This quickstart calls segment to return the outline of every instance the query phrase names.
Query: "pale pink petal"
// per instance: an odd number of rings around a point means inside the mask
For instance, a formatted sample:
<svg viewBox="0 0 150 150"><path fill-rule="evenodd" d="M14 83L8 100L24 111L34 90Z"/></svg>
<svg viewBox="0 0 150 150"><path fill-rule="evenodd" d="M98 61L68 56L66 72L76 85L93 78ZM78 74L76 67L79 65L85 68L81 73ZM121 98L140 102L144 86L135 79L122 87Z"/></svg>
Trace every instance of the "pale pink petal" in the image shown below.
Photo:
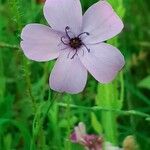
<svg viewBox="0 0 150 150"><path fill-rule="evenodd" d="M21 43L21 47L23 51L27 58L32 59L30 60L41 61L46 61L54 59L58 57L59 56L59 52L58 45L61 41L61 35L60 35L54 31L49 27L44 25L36 24L30 24L26 26L22 29L21 37L23 41Z"/></svg>
<svg viewBox="0 0 150 150"><path fill-rule="evenodd" d="M89 54L85 48L84 51L84 55L82 54L82 50L80 57L81 61L87 69L95 78L97 80L102 83L107 83L113 80L118 72L119 71L121 70L125 63L124 58L120 51L116 48L108 44L104 43L99 43L101 44L92 45L88 45L88 47L90 50Z"/></svg>
<svg viewBox="0 0 150 150"><path fill-rule="evenodd" d="M102 1L98 2L89 8L85 14L84 13L83 20L83 31L85 32L89 32L90 34L90 36L86 36L88 37L84 40L88 43L98 43L109 39L115 36L119 33L120 33L123 28L123 24L121 20L114 11L109 3L105 1Z"/></svg>
<svg viewBox="0 0 150 150"><path fill-rule="evenodd" d="M54 29L59 31L63 31L64 32L66 27L69 26L72 32L76 33L77 34L79 33L81 28L82 22L82 10L81 5L79 0L47 0L44 7L44 13L45 17L47 20L50 26Z"/></svg>
<svg viewBox="0 0 150 150"><path fill-rule="evenodd" d="M78 126L76 128L75 126L76 139L77 142L82 142L83 140L83 136Z"/></svg>
<svg viewBox="0 0 150 150"><path fill-rule="evenodd" d="M80 92L83 91L84 88L86 84L87 78L87 71L80 61L78 57L75 56L73 59L69 58L67 58L68 56L68 52L65 52L64 54L59 57L51 73L50 78L50 87L54 90L60 92L65 92L75 94Z"/></svg>
<svg viewBox="0 0 150 150"><path fill-rule="evenodd" d="M84 139L83 139L86 134L86 128L84 123L82 122L81 122L78 124L79 125L74 128L74 132L71 134L71 138L72 142L76 143L79 142L83 142Z"/></svg>
<svg viewBox="0 0 150 150"><path fill-rule="evenodd" d="M84 123L82 122L80 122L78 126L82 135L85 135L86 133L86 128Z"/></svg>

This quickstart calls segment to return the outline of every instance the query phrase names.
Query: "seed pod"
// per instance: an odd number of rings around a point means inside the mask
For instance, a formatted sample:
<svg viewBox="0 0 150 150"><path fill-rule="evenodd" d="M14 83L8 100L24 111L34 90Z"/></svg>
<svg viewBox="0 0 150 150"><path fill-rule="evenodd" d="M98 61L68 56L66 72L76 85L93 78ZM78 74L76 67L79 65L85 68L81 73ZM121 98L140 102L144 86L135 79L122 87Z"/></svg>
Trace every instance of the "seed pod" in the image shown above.
<svg viewBox="0 0 150 150"><path fill-rule="evenodd" d="M126 150L139 150L139 147L134 136L130 135L131 136L128 136L124 139L123 144L123 149Z"/></svg>

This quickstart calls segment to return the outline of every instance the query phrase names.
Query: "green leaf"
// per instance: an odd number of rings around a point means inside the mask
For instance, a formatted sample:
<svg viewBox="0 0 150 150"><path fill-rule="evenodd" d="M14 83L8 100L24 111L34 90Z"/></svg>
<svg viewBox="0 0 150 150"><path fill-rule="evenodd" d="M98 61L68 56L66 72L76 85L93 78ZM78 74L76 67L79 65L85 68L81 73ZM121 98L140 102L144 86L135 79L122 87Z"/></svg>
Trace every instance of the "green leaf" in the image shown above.
<svg viewBox="0 0 150 150"><path fill-rule="evenodd" d="M94 129L97 133L102 133L102 128L101 124L98 120L95 114L93 113L91 113L91 119L92 125Z"/></svg>
<svg viewBox="0 0 150 150"><path fill-rule="evenodd" d="M10 119L0 118L0 127L1 129L3 125L7 124L12 125L19 129L24 139L25 145L24 146L24 150L26 150L30 148L30 146L31 136L29 130L25 127L27 126L23 126L25 125L20 122L16 121Z"/></svg>
<svg viewBox="0 0 150 150"><path fill-rule="evenodd" d="M147 76L147 77L140 81L138 84L139 87L149 89L150 91L150 76Z"/></svg>

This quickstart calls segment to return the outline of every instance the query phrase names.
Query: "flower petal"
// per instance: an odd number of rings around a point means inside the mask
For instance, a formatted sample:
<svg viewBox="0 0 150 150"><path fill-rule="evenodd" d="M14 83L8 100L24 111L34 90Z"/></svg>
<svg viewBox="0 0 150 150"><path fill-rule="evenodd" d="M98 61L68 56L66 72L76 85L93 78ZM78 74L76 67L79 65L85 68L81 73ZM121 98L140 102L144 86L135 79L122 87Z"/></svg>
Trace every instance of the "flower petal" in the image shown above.
<svg viewBox="0 0 150 150"><path fill-rule="evenodd" d="M75 127L76 138L76 142L82 142L83 140L83 136L81 132L79 127L77 127L79 126Z"/></svg>
<svg viewBox="0 0 150 150"><path fill-rule="evenodd" d="M81 61L83 64L87 69L95 78L97 80L102 83L107 83L113 80L115 77L118 71L120 71L122 67L123 67L125 63L124 58L120 51L116 48L108 44L104 43L99 43L101 44L92 45L88 45L88 47L90 50L89 54L85 48L84 53L84 55L82 54L80 54L80 57ZM82 51L80 52L82 53Z"/></svg>
<svg viewBox="0 0 150 150"><path fill-rule="evenodd" d="M60 92L65 92L75 94L81 92L84 88L86 84L87 78L87 71L80 61L78 57L74 57L73 59L67 58L68 52L66 54L66 52L60 56L57 61L54 67L50 76L50 81L49 79L50 87L54 90Z"/></svg>
<svg viewBox="0 0 150 150"><path fill-rule="evenodd" d="M71 134L70 138L72 142L77 143L78 141L77 136L75 131L74 130Z"/></svg>
<svg viewBox="0 0 150 150"><path fill-rule="evenodd" d="M103 41L105 41L115 36L122 31L123 27L123 24L121 20L114 11L110 4L108 2L104 1L99 1L101 2L98 2L89 8L85 14L84 13L83 20L83 30L84 32L88 32L91 34L84 40L88 43L99 43Z"/></svg>
<svg viewBox="0 0 150 150"><path fill-rule="evenodd" d="M30 24L26 26L22 29L21 37L23 41L21 43L21 47L23 51L26 56L27 57L32 60L39 61L46 61L57 58L59 55L58 45L61 41L61 36L49 27L44 25L36 24Z"/></svg>
<svg viewBox="0 0 150 150"><path fill-rule="evenodd" d="M85 135L86 133L86 127L84 123L82 122L80 122L78 126L82 135Z"/></svg>
<svg viewBox="0 0 150 150"><path fill-rule="evenodd" d="M79 142L83 142L84 139L83 139L86 134L86 127L84 123L82 122L81 122L78 124L79 125L74 128L74 132L71 134L71 138L72 142L76 143Z"/></svg>
<svg viewBox="0 0 150 150"><path fill-rule="evenodd" d="M81 5L79 0L47 0L44 7L44 13L45 17L52 28L59 31L63 31L64 32L66 27L69 26L71 30L72 31L77 34L80 32L82 23L82 10Z"/></svg>

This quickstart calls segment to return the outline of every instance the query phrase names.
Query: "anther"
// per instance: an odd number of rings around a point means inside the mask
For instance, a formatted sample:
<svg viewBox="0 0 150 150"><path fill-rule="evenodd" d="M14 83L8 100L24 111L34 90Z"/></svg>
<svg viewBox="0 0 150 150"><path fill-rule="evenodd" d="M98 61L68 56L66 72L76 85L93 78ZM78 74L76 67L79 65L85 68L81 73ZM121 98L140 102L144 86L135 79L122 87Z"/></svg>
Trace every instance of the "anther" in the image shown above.
<svg viewBox="0 0 150 150"><path fill-rule="evenodd" d="M68 26L66 26L66 30L69 30L71 28Z"/></svg>
<svg viewBox="0 0 150 150"><path fill-rule="evenodd" d="M70 45L66 43L62 40L66 37L62 36L64 37L61 37L61 42L65 45Z"/></svg>
<svg viewBox="0 0 150 150"><path fill-rule="evenodd" d="M66 26L65 31L68 38L71 39L68 33L68 32L70 29L70 27L68 26Z"/></svg>
<svg viewBox="0 0 150 150"><path fill-rule="evenodd" d="M84 32L78 35L78 37L79 37L84 34L88 35L89 37L90 33L86 32Z"/></svg>
<svg viewBox="0 0 150 150"><path fill-rule="evenodd" d="M74 58L77 53L77 48L74 54L71 58L72 60Z"/></svg>
<svg viewBox="0 0 150 150"><path fill-rule="evenodd" d="M90 50L82 41L82 45L86 48L89 53L90 51Z"/></svg>

